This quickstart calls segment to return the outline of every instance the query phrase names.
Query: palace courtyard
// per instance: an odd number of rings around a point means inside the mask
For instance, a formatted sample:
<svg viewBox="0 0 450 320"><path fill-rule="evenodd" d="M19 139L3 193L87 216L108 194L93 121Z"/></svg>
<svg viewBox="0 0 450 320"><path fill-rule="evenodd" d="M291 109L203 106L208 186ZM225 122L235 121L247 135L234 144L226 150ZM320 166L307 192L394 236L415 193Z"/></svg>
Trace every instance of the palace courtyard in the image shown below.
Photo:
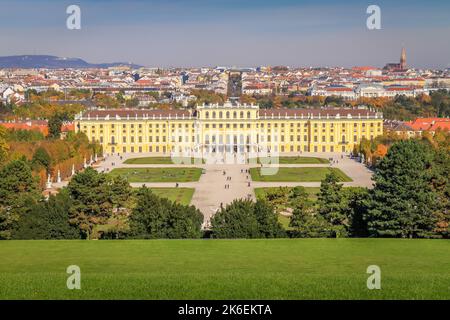
<svg viewBox="0 0 450 320"><path fill-rule="evenodd" d="M159 195L181 203L195 205L205 215L205 221L207 225L211 217L221 206L229 203L236 199L247 198L256 199L255 189L281 187L303 186L309 188L320 188L320 182L329 172L334 171L345 187L372 187L372 172L364 165L346 155L334 153L325 153L283 154L279 159L279 165L262 165L255 159L252 163L228 164L206 163L197 159L183 159L185 164L173 164L169 155L143 153L137 154L110 155L92 166L99 171L122 176L128 179L132 187L140 187L144 185L154 190ZM174 195L181 193L175 188L182 188L190 191L183 195ZM68 182L53 184L57 187L63 187ZM269 168L271 175L260 174Z"/></svg>

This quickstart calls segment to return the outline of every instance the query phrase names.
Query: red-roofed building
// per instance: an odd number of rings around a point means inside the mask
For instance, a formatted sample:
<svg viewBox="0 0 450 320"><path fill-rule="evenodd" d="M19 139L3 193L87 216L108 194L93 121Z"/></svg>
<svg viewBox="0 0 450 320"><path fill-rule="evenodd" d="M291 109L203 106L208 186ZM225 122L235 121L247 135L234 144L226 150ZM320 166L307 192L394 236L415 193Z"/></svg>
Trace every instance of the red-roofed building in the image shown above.
<svg viewBox="0 0 450 320"><path fill-rule="evenodd" d="M38 131L45 135L45 136L48 135L48 126L47 121L43 120L27 120L25 121L18 121L4 122L0 122L0 125L8 129L21 130L33 130Z"/></svg>
<svg viewBox="0 0 450 320"><path fill-rule="evenodd" d="M355 66L357 67L353 67L352 70L357 71L363 71L363 72L371 70L378 70L378 68L370 66Z"/></svg>
<svg viewBox="0 0 450 320"><path fill-rule="evenodd" d="M48 136L48 122L45 120L27 120L23 121L18 121L0 122L0 125L8 129L19 130L33 130L41 132L44 136ZM74 131L75 129L73 122L69 123L62 124L61 132L65 134L70 131Z"/></svg>
<svg viewBox="0 0 450 320"><path fill-rule="evenodd" d="M421 133L425 131L431 132L433 133L437 130L439 129L444 130L450 130L450 118L418 118L413 121L407 122L404 123L409 126L414 130Z"/></svg>

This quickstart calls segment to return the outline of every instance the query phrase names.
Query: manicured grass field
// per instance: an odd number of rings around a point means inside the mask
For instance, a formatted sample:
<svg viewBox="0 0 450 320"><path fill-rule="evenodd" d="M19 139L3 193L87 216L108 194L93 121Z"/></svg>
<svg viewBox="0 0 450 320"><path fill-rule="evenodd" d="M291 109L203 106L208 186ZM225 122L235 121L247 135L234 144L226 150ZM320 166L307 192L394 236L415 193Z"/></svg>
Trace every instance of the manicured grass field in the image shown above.
<svg viewBox="0 0 450 320"><path fill-rule="evenodd" d="M127 179L129 183L160 182L185 182L198 181L202 173L202 169L198 168L117 168L112 170L110 174L114 176L118 176L119 175Z"/></svg>
<svg viewBox="0 0 450 320"><path fill-rule="evenodd" d="M140 158L130 158L123 162L126 164L197 164L197 162L200 164L205 162L201 159L192 158L180 157L176 157L173 159L170 157L144 157Z"/></svg>
<svg viewBox="0 0 450 320"><path fill-rule="evenodd" d="M282 157L284 156L278 158L278 163L281 164L329 164L329 160L328 159L313 157L298 157L292 156L288 157L286 156ZM258 158L258 163L270 163L270 158ZM276 160L271 160L274 161Z"/></svg>
<svg viewBox="0 0 450 320"><path fill-rule="evenodd" d="M450 247L447 240L351 239L284 239L280 240L159 240L135 241L3 241L0 246L0 298L5 299L259 299L450 299ZM66 286L68 275L65 271L69 265L78 265L81 270L81 290L68 290ZM381 267L381 290L368 290L366 285L369 275L365 272L370 264Z"/></svg>
<svg viewBox="0 0 450 320"><path fill-rule="evenodd" d="M189 205L190 203L195 190L194 188L151 188L152 192L159 197L168 199L184 205Z"/></svg>
<svg viewBox="0 0 450 320"><path fill-rule="evenodd" d="M279 167L277 173L273 175L261 175L261 167L251 168L250 171L251 177L253 181L257 181L274 182L278 181L281 182L319 182L325 178L328 173L334 172L337 176L341 182L348 182L352 180L340 170L336 168L322 167Z"/></svg>
<svg viewBox="0 0 450 320"><path fill-rule="evenodd" d="M271 191L275 191L281 188L279 187L270 187L266 188L254 188L255 196L259 199L263 199L267 193L267 192ZM308 194L310 199L312 200L316 200L317 199L317 195L320 191L320 187L308 187L304 189ZM286 189L288 192L293 188L287 187L282 187L282 189Z"/></svg>

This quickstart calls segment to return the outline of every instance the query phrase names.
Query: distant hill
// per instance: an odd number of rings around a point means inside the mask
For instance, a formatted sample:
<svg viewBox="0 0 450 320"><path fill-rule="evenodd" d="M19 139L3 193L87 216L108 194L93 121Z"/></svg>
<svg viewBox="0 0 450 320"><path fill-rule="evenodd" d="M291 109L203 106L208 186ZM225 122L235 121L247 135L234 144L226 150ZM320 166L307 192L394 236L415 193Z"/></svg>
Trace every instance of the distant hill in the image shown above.
<svg viewBox="0 0 450 320"><path fill-rule="evenodd" d="M138 68L142 66L133 64L120 62L110 63L91 64L82 59L78 58L63 58L54 56L46 55L19 55L17 56L8 56L0 57L0 68L47 68L51 69L62 68L105 68L117 66L130 66L133 68Z"/></svg>

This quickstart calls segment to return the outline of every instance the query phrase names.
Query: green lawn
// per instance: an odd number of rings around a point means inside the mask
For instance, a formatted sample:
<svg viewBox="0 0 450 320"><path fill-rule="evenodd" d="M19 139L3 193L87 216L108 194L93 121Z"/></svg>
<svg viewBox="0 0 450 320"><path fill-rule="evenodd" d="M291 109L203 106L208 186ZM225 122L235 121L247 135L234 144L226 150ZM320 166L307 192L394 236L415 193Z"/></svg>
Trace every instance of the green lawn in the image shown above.
<svg viewBox="0 0 450 320"><path fill-rule="evenodd" d="M277 182L319 182L325 178L328 173L334 172L337 176L341 182L346 182L353 181L339 169L335 168L323 167L279 167L277 173L273 175L261 175L261 167L256 168L251 168L250 171L251 177L253 181Z"/></svg>
<svg viewBox="0 0 450 320"><path fill-rule="evenodd" d="M266 188L254 188L255 196L259 199L263 199L267 193L267 192L271 191L275 191L280 188L285 188L289 193L292 188L288 187L270 187ZM312 201L317 199L317 195L320 191L320 187L305 187L305 191L308 193L309 197Z"/></svg>
<svg viewBox="0 0 450 320"><path fill-rule="evenodd" d="M184 205L189 205L191 201L193 194L195 190L194 188L151 188L152 192L159 197L168 199Z"/></svg>
<svg viewBox="0 0 450 320"><path fill-rule="evenodd" d="M313 157L298 157L292 156L288 157L284 156L285 157L282 156L278 158L278 163L281 164L329 164L329 160L328 159ZM261 162L265 163L269 163L270 159L271 158L258 158L258 163L260 164Z"/></svg>
<svg viewBox="0 0 450 320"><path fill-rule="evenodd" d="M204 163L204 160L195 158L177 157L175 157L173 161L171 157L144 157L140 158L130 158L123 162L126 164L196 164L197 160L200 163Z"/></svg>
<svg viewBox="0 0 450 320"><path fill-rule="evenodd" d="M114 176L121 176L127 179L130 183L134 182L138 183L139 182L145 183L146 182L185 182L198 181L202 173L202 169L198 168L116 168L109 173Z"/></svg>
<svg viewBox="0 0 450 320"><path fill-rule="evenodd" d="M450 299L450 248L448 240L352 239L283 239L279 240L191 240L102 241L2 241L0 248L0 299L230 299ZM69 265L78 265L81 270L81 290L67 290L66 283L68 276L65 271ZM378 265L381 269L381 290L368 290L366 286L368 276L366 272L368 265Z"/></svg>

